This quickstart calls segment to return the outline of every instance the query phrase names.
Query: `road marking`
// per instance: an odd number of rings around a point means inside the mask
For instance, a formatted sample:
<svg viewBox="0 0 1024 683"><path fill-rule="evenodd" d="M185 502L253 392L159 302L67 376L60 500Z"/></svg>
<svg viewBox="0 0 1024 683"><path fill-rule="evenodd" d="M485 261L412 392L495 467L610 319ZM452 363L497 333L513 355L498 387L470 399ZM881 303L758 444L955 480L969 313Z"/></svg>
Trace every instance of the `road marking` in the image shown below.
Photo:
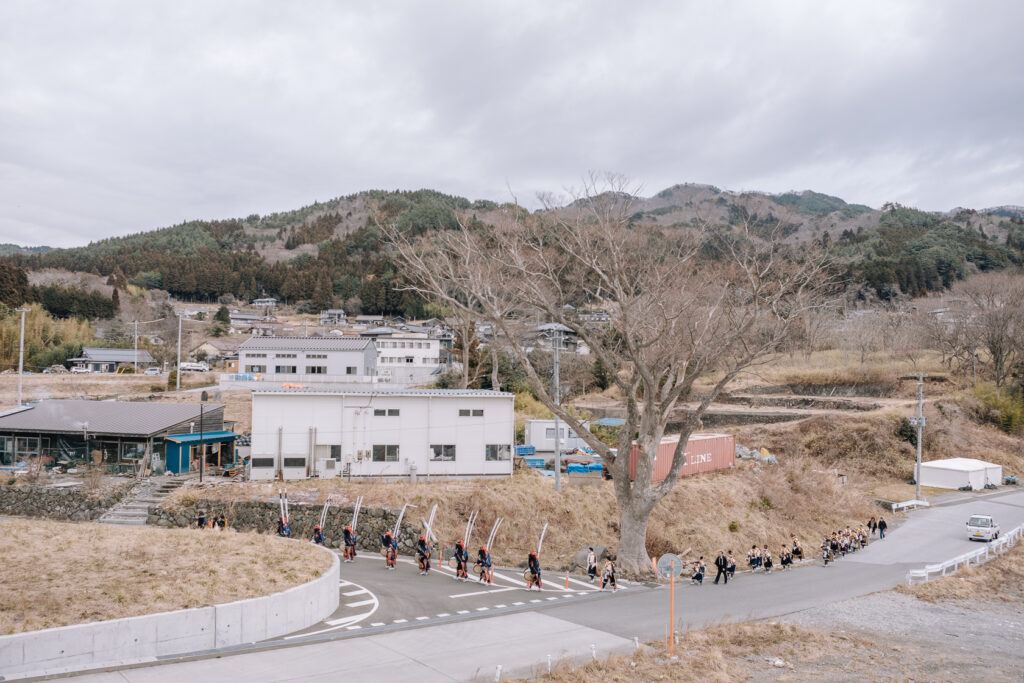
<svg viewBox="0 0 1024 683"><path fill-rule="evenodd" d="M534 599L530 600L530 603L538 603L543 602L539 599Z"/></svg>
<svg viewBox="0 0 1024 683"><path fill-rule="evenodd" d="M352 625L354 626L350 626L346 627L346 630L357 630L362 628L361 626L357 625Z"/></svg>
<svg viewBox="0 0 1024 683"><path fill-rule="evenodd" d="M478 607L480 608L476 608L476 611L480 612L489 610L490 608L488 607Z"/></svg>
<svg viewBox="0 0 1024 683"><path fill-rule="evenodd" d="M450 616L450 613L440 613L436 615L436 616L440 618Z"/></svg>
<svg viewBox="0 0 1024 683"><path fill-rule="evenodd" d="M368 590L364 589L361 589L342 593L342 595L346 597L350 597L356 595L365 594L369 592Z"/></svg>
<svg viewBox="0 0 1024 683"><path fill-rule="evenodd" d="M482 590L478 591L459 594L449 595L448 598L456 598L473 596L485 594L518 590L518 587L510 587L506 588L502 588Z"/></svg>
<svg viewBox="0 0 1024 683"><path fill-rule="evenodd" d="M520 606L524 604L524 602L513 602L512 605L515 606Z"/></svg>
<svg viewBox="0 0 1024 683"><path fill-rule="evenodd" d="M559 599L558 598L558 596L553 596L546 598L546 600L550 601Z"/></svg>
<svg viewBox="0 0 1024 683"><path fill-rule="evenodd" d="M386 624L383 622L374 622L369 625L372 627L378 627L383 626Z"/></svg>
<svg viewBox="0 0 1024 683"><path fill-rule="evenodd" d="M469 610L458 610L457 613L460 614L465 614L469 613Z"/></svg>
<svg viewBox="0 0 1024 683"><path fill-rule="evenodd" d="M396 619L392 622L398 624L404 623L406 623L409 621L406 619Z"/></svg>
<svg viewBox="0 0 1024 683"><path fill-rule="evenodd" d="M423 616L416 617L416 620L419 621L423 621L428 619L430 617L424 616Z"/></svg>
<svg viewBox="0 0 1024 683"><path fill-rule="evenodd" d="M375 603L377 599L370 599L368 600L361 601L350 603L348 603L344 606L349 607L358 607Z"/></svg>
<svg viewBox="0 0 1024 683"><path fill-rule="evenodd" d="M354 585L350 582L345 580L339 580L339 586L347 586Z"/></svg>
<svg viewBox="0 0 1024 683"><path fill-rule="evenodd" d="M593 583L581 581L574 578L570 576L568 580L573 583L584 586L590 591L596 590L596 589Z"/></svg>
<svg viewBox="0 0 1024 683"><path fill-rule="evenodd" d="M494 607L497 609L504 608L508 605L503 604L499 604Z"/></svg>

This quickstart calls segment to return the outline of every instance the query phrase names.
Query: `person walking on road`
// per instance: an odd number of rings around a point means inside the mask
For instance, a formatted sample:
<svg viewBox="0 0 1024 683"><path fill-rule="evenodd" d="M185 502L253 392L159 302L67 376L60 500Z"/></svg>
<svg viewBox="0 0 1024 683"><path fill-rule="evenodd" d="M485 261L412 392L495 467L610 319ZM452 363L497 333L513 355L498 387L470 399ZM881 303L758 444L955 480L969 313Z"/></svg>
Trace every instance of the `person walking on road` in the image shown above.
<svg viewBox="0 0 1024 683"><path fill-rule="evenodd" d="M717 586L720 578L724 577L724 584L727 585L729 579L728 568L728 561L725 555L724 551L720 551L714 563L717 569L716 576L713 583Z"/></svg>
<svg viewBox="0 0 1024 683"><path fill-rule="evenodd" d="M873 515L869 520L867 524L868 529L871 535L873 535L877 532L878 524L875 517Z"/></svg>
<svg viewBox="0 0 1024 683"><path fill-rule="evenodd" d="M766 574L770 574L773 566L772 557L771 553L766 543L762 552L762 556L764 568Z"/></svg>
<svg viewBox="0 0 1024 683"><path fill-rule="evenodd" d="M344 541L344 562L352 562L356 556L356 537L352 529L351 525L346 525L343 531Z"/></svg>
<svg viewBox="0 0 1024 683"><path fill-rule="evenodd" d="M417 542L416 551L418 563L421 575L425 575L429 574L430 568L430 564L431 550L429 545L425 536L421 536Z"/></svg>
<svg viewBox="0 0 1024 683"><path fill-rule="evenodd" d="M537 553L530 551L528 558L528 565L526 573L526 590L530 590L535 585L538 591L542 590L541 575L541 569Z"/></svg>
<svg viewBox="0 0 1024 683"><path fill-rule="evenodd" d="M468 560L468 554L463 540L459 539L455 544L454 558L456 562L456 579L463 581L468 580L467 566Z"/></svg>
<svg viewBox="0 0 1024 683"><path fill-rule="evenodd" d="M603 590L610 584L614 592L617 592L616 571L614 564L611 560L607 560L602 575L601 590Z"/></svg>
<svg viewBox="0 0 1024 683"><path fill-rule="evenodd" d="M397 559L397 543L394 539L390 531L385 531L381 539L382 548L381 553L385 556L387 569L391 570L395 568Z"/></svg>
<svg viewBox="0 0 1024 683"><path fill-rule="evenodd" d="M727 557L727 566L728 578L735 578L736 566L736 561L732 550L729 550Z"/></svg>
<svg viewBox="0 0 1024 683"><path fill-rule="evenodd" d="M591 584L595 581L597 573L597 559L593 547L589 547L586 561L587 563L587 573Z"/></svg>
<svg viewBox="0 0 1024 683"><path fill-rule="evenodd" d="M877 525L878 530L880 535L880 539L884 539L887 528L887 524L883 518L879 518Z"/></svg>
<svg viewBox="0 0 1024 683"><path fill-rule="evenodd" d="M478 552L478 558L475 565L477 569L476 570L479 575L479 580L488 584L493 584L493 573L492 560L486 546L481 546Z"/></svg>

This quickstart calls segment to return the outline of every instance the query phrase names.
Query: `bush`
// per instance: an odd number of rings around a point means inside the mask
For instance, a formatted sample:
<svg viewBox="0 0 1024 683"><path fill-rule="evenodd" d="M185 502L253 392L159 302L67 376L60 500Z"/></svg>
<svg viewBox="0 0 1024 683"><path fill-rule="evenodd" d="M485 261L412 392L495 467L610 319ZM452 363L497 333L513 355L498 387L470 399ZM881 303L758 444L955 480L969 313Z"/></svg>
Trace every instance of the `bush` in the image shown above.
<svg viewBox="0 0 1024 683"><path fill-rule="evenodd" d="M178 372L177 370L173 370L169 372L167 382L167 390L173 390L176 388Z"/></svg>
<svg viewBox="0 0 1024 683"><path fill-rule="evenodd" d="M728 530L733 533L735 533L739 531L739 525L736 521L731 521L728 526Z"/></svg>
<svg viewBox="0 0 1024 683"><path fill-rule="evenodd" d="M907 442L916 447L917 443L917 433L916 428L912 426L908 418L902 417L897 430L897 436L902 440Z"/></svg>
<svg viewBox="0 0 1024 683"><path fill-rule="evenodd" d="M973 396L976 400L969 407L975 418L981 422L994 425L1009 434L1014 434L1024 430L1024 396L1020 389L1014 390L1005 389L1000 391L992 384L980 384L974 388Z"/></svg>

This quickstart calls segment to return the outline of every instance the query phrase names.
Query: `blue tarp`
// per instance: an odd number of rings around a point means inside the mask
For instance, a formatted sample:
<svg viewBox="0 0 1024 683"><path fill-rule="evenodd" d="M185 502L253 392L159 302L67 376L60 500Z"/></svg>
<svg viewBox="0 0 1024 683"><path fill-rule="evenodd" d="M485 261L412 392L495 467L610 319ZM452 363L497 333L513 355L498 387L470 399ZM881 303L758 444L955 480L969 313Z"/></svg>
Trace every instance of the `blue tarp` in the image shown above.
<svg viewBox="0 0 1024 683"><path fill-rule="evenodd" d="M545 470L541 469L543 470L539 470L539 473L544 476L550 477L554 477L554 472L550 470Z"/></svg>
<svg viewBox="0 0 1024 683"><path fill-rule="evenodd" d="M518 445L515 447L517 456L531 456L536 454L536 450L535 446L531 445Z"/></svg>
<svg viewBox="0 0 1024 683"><path fill-rule="evenodd" d="M620 427L625 424L625 419L621 418L605 417L606 418L601 418L592 423L599 426L612 427Z"/></svg>
<svg viewBox="0 0 1024 683"><path fill-rule="evenodd" d="M528 467L533 468L539 469L543 469L545 462L545 458L542 456L534 456L530 457L524 457L524 460Z"/></svg>
<svg viewBox="0 0 1024 683"><path fill-rule="evenodd" d="M588 465L583 464L569 463L566 470L570 473L584 473L588 472Z"/></svg>

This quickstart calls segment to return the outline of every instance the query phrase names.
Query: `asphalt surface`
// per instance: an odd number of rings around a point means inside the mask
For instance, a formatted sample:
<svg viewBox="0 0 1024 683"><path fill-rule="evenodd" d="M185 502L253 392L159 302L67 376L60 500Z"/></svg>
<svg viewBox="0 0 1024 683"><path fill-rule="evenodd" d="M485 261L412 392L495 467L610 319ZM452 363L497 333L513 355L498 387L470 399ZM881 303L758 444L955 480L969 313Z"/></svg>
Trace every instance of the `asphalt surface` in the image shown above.
<svg viewBox="0 0 1024 683"><path fill-rule="evenodd" d="M669 592L666 586L627 585L616 593L601 591L574 576L566 590L564 574L546 572L544 591L525 591L520 570L498 570L494 587L454 580L452 571L442 567L422 577L411 560L401 560L396 570L388 571L379 557L364 555L342 566L340 610L322 623L283 639L255 644L245 652L204 653L192 661L179 661L80 676L79 680L94 683L145 683L164 680L217 681L379 680L383 677L429 681L469 680L478 677L492 680L498 666L507 674L530 675L546 666L547 657L573 660L632 649L635 637L641 642L663 637L668 633ZM715 623L774 617L890 588L904 582L907 570L954 557L981 546L967 539L964 523L971 514L992 514L1004 531L1024 523L1024 491L1010 489L914 511L881 541L876 536L867 548L825 567L818 560L794 569L767 574L742 572L727 585L713 585L713 573L699 587L684 579L676 584L675 613L677 629L699 628ZM809 557L815 542L803 540Z"/></svg>

